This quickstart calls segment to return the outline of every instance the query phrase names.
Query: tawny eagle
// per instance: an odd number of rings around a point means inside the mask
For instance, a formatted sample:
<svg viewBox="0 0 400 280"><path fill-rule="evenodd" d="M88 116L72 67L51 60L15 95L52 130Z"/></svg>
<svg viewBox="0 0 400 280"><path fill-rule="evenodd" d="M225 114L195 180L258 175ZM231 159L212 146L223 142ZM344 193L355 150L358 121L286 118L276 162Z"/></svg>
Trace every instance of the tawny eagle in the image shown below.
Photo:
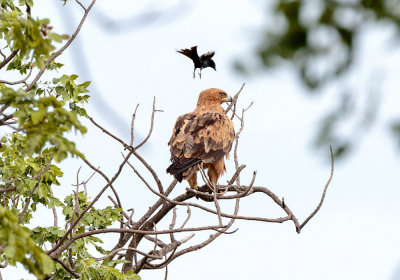
<svg viewBox="0 0 400 280"><path fill-rule="evenodd" d="M191 188L198 189L197 180L197 173L201 167L208 170L207 174L212 185L216 185L220 176L225 172L225 165L224 158L228 158L234 138L234 127L232 121L225 114L225 112L221 105L223 102L232 101L232 99L227 93L222 90L214 88L204 90L200 93L196 107L194 111L178 117L173 130L173 133L168 143L170 147L172 164L167 168L167 172L171 174L180 182L184 179L188 181Z"/></svg>

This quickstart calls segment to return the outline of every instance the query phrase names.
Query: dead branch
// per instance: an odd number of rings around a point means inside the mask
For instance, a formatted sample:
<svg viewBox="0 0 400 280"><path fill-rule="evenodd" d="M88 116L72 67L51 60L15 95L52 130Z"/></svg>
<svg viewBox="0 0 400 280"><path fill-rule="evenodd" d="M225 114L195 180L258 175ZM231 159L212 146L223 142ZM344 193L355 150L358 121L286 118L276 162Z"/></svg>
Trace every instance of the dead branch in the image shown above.
<svg viewBox="0 0 400 280"><path fill-rule="evenodd" d="M130 146L133 146L134 138L134 122L136 117L136 113L139 106L139 104L137 104L137 105L132 116L131 125L131 133Z"/></svg>
<svg viewBox="0 0 400 280"><path fill-rule="evenodd" d="M109 186L117 179L121 172L123 167L126 163L129 158L132 154L130 151L122 163L120 165L117 171L114 175L110 182L106 184L93 200L81 213L77 218L75 221L69 228L64 235L56 245L50 250L46 253L53 257L53 258L59 255L63 251L57 250L62 244L66 239L67 237L82 218L87 211L89 211ZM92 165L85 159L83 159L85 163L89 163L88 165L92 168Z"/></svg>
<svg viewBox="0 0 400 280"><path fill-rule="evenodd" d="M0 188L0 193L2 193L10 191L15 191L16 189L16 187L8 187L4 188Z"/></svg>
<svg viewBox="0 0 400 280"><path fill-rule="evenodd" d="M239 137L244 128L244 114L253 104L241 110L241 116L237 114L237 100L243 89L244 83L225 112L232 110L232 116L240 125L235 135L235 144L233 150L235 172L225 185L213 185L200 167L200 173L204 179L205 185L196 190L187 187L187 192L173 198L169 196L176 186L177 180L173 180L165 191L161 182L156 172L144 158L136 150L144 145L149 139L154 127L155 103L154 98L149 132L146 138L137 146L133 148L134 132L134 122L136 118L137 105L132 116L131 135L129 145L99 124L93 118L88 117L93 124L122 145L123 149L127 151L127 155L122 154L123 160L111 179L86 159L82 159L94 172L100 174L105 181L105 185L85 210L76 213L77 218L69 227L65 234L47 253L55 260L75 242L79 239L100 234L120 233L117 243L108 253L94 259L98 261L117 258L126 260L121 269L123 273L132 270L137 274L143 269L158 269L167 268L167 265L180 256L200 249L208 245L221 235L235 233L238 229L230 229L237 219L243 220L273 223L293 222L295 228L298 233L316 214L320 209L324 201L328 187L333 177L333 156L331 148L331 172L318 205L301 225L289 206L273 192L264 186L254 186L257 174L255 170L248 185L241 184L241 173L245 166L239 163L238 151ZM126 164L130 167L146 188L158 198L141 217L133 218L133 210L130 215L127 210L123 209L117 192L113 185ZM75 230L77 224L93 205L110 186L116 198L108 197L114 206L121 209L122 216L119 228L108 228L85 231L77 234ZM251 197L257 193L263 198L270 199L282 210L283 216L269 219L266 215L254 216L239 215L239 207L241 199ZM191 213L192 209L213 215L218 218L218 225L206 225L191 227L186 227L192 216ZM150 182L139 172L139 168L128 160L133 155L139 162L154 177ZM213 231L209 237L199 243L185 244L193 237L195 232ZM177 210L180 206L187 208L187 215L180 227L176 227L177 221ZM235 201L232 213L223 212L219 203L222 199L226 201ZM171 219L165 230L158 224L166 219L170 213ZM178 241L178 233L189 232L191 234ZM153 246L151 251L140 249L143 243L149 245ZM89 180L80 183L77 175L76 186L76 194L79 185L86 184ZM201 199L201 204L190 201L193 197ZM213 202L216 209L207 207L207 202ZM72 265L66 269L74 269Z"/></svg>
<svg viewBox="0 0 400 280"><path fill-rule="evenodd" d="M3 60L0 64L0 69L2 68L10 62L18 52L20 50L18 49L14 50L13 50L11 54Z"/></svg>
<svg viewBox="0 0 400 280"><path fill-rule="evenodd" d="M98 258L93 258L97 261L101 261L104 260L117 253L121 251L128 250L133 250L139 254L140 254L149 258L160 259L162 259L163 258L156 255L151 255L136 249L137 248L133 248L127 247L129 248L120 248L116 249L108 254Z"/></svg>
<svg viewBox="0 0 400 280"><path fill-rule="evenodd" d="M330 145L331 164L331 170L329 178L324 188L322 196L320 201L318 205L315 210L311 213L299 227L298 232L313 218L320 209L324 201L328 187L330 184L333 177L334 169L334 158L332 148Z"/></svg>
<svg viewBox="0 0 400 280"><path fill-rule="evenodd" d="M89 12L93 6L95 4L96 0L92 0L92 1L88 7L83 9L85 10L85 11L83 16L78 26L75 31L71 36L69 40L56 52L52 55L51 55L49 59L45 61L44 66L35 77L27 87L25 90L27 92L31 90L43 74L54 59L56 58L69 47L80 31L81 28L86 19ZM0 70L2 66L0 63Z"/></svg>
<svg viewBox="0 0 400 280"><path fill-rule="evenodd" d="M137 150L138 149L146 143L150 137L153 130L154 124L154 116L156 111L161 111L155 109L155 96L153 99L153 107L152 111L151 120L150 128L148 134L144 140L133 149Z"/></svg>
<svg viewBox="0 0 400 280"><path fill-rule="evenodd" d="M61 264L65 270L66 270L72 275L76 278L80 278L80 274L79 273L75 271L71 268L65 263L61 260L57 258L56 260L55 258L55 261Z"/></svg>
<svg viewBox="0 0 400 280"><path fill-rule="evenodd" d="M4 80L0 80L0 83L2 83L10 85L15 85L23 83L26 83L27 80L31 75L33 68L31 65L30 70L28 74L24 79L17 81L12 82Z"/></svg>
<svg viewBox="0 0 400 280"><path fill-rule="evenodd" d="M79 173L81 169L81 167L79 167L79 168L76 175L76 182L75 199L75 203L73 212L70 219L69 224L73 225L72 224L74 220L75 216L75 215L79 215L79 196L78 198L79 190ZM76 227L73 231L75 234ZM71 238L72 236L72 232L71 233Z"/></svg>
<svg viewBox="0 0 400 280"><path fill-rule="evenodd" d="M76 0L76 1L81 7L86 13L87 11L87 10L84 6L80 1Z"/></svg>

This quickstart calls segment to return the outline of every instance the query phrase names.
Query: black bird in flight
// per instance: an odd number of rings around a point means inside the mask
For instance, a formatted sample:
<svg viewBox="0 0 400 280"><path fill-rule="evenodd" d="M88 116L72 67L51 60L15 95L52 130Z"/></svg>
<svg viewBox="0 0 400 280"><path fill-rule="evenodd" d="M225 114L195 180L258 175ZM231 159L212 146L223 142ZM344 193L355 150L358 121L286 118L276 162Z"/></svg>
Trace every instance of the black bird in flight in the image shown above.
<svg viewBox="0 0 400 280"><path fill-rule="evenodd" d="M195 72L198 67L200 69L199 74L200 80L201 78L201 72L203 68L211 67L212 68L216 71L216 67L215 63L212 59L213 55L214 56L215 52L209 52L202 54L199 58L197 51L197 46L194 46L189 49L183 49L176 51L188 57L193 61L194 65L193 79L194 77L195 79Z"/></svg>

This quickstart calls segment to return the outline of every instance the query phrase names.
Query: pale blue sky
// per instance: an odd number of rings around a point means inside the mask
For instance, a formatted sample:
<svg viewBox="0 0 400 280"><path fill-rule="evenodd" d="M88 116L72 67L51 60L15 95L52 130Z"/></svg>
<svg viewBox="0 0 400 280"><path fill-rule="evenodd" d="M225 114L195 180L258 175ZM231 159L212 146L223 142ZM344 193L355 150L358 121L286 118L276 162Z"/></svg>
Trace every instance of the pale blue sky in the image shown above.
<svg viewBox="0 0 400 280"><path fill-rule="evenodd" d="M322 190L329 175L329 166L326 161L327 147L324 155L314 150L311 144L321 117L337 101L335 88L327 87L324 93L312 98L308 97L293 72L287 69L245 77L234 72L232 66L233 59L242 57L255 43L257 33L263 25L265 5L260 1L204 1L188 1L178 10L179 1L151 1L147 4L128 1L98 1L94 13L104 13L116 20L138 14L144 10L171 8L174 12L163 16L147 26L135 26L122 32L108 31L90 14L79 35L79 44L68 50L61 59L66 65L62 72L75 73L92 80L92 101L86 110L99 122L122 137L128 136L130 117L137 103L140 103L136 128L144 136L148 131L153 95L157 99L156 107L165 111L156 115L154 131L147 148L141 151L166 184L172 179L164 172L169 162L169 151L167 145L176 117L194 109L198 93L205 88L216 87L233 94L246 82L240 101L242 108L255 101L246 116L246 126L240 139L239 161L247 165L241 181L250 182L252 170L258 170L256 185L265 185L285 200L300 220L304 219L318 203ZM367 25L359 41L361 50L352 73L343 83L349 83L361 92L365 90L369 69L384 70L381 106L375 125L348 160L336 164L335 174L324 205L315 218L298 235L291 223L277 224L239 221L233 226L240 229L235 234L222 236L206 248L179 258L168 267L170 279L231 279L298 279L302 280L339 279L400 279L393 274L400 263L400 229L398 218L400 212L399 163L399 152L388 132L388 120L397 115L400 98L397 91L400 60L400 52L390 49L387 43L392 31L383 25L375 28ZM121 160L121 147L88 123L89 133L76 139L78 146L92 163L111 175ZM138 182L133 172L126 168L116 184L125 208L135 208L137 218L157 198ZM63 8L60 1L40 0L32 13L49 17L56 31L63 30L70 33L82 12L72 0ZM175 50L197 44L199 52L216 51L217 72L206 68L201 79L192 80L192 64ZM283 216L282 212L266 198L252 197L242 201L239 213L245 215ZM84 164L75 158L63 163L63 185L56 192L64 195L71 192L77 168ZM194 213L190 226L217 223L215 217ZM23 277L30 279L23 271L11 268L2 272L4 279ZM143 279L163 279L164 271L145 271L140 274ZM71 64L72 52L84 53L86 65ZM94 178L88 190L92 197L103 184L101 178ZM115 111L110 113L101 107L100 96ZM197 233L193 241L204 240L209 234ZM186 184L176 187L175 194L183 193ZM233 160L228 165L228 178L233 169ZM177 212L183 220L186 210L182 208ZM80 174L91 174L90 170L84 166ZM91 75L86 77L81 73L87 67ZM221 204L228 213L232 205ZM106 241L111 247L115 239ZM66 20L70 22L70 27L64 25ZM109 202L104 199L101 206Z"/></svg>

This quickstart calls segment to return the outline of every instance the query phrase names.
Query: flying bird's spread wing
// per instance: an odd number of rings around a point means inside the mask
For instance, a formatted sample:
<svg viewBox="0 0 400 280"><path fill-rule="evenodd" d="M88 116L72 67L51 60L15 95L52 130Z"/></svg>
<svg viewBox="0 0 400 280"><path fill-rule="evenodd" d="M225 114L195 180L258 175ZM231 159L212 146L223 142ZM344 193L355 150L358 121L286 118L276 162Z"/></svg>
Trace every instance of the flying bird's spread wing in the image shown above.
<svg viewBox="0 0 400 280"><path fill-rule="evenodd" d="M203 163L203 168L209 168L208 174L212 183L216 184L219 177L225 170L224 157L228 157L231 149L234 138L234 129L232 121L226 116L220 104L224 101L218 101L217 106L208 104L202 105L199 98L198 106L194 112L183 115L178 118L175 124L172 135L168 144L170 147L172 164L168 167L167 172L173 175L179 182L183 179L188 180L192 188L197 188L196 174L199 169L199 163ZM221 92L226 96L223 98L228 98L225 92Z"/></svg>
<svg viewBox="0 0 400 280"><path fill-rule="evenodd" d="M200 69L199 74L200 79L201 77L201 73L202 69L209 67L214 68L212 69L216 70L216 65L212 58L214 56L215 52L211 51L201 55L200 58L197 52L197 46L194 46L189 49L183 49L176 51L188 57L193 61L194 65L193 79L194 77L195 79L195 72L198 67Z"/></svg>
<svg viewBox="0 0 400 280"><path fill-rule="evenodd" d="M200 66L200 59L197 52L197 46L194 46L189 49L183 49L176 51L190 58L193 62L195 66L195 68L199 68Z"/></svg>
<svg viewBox="0 0 400 280"><path fill-rule="evenodd" d="M215 54L215 52L213 51L205 53L204 54L200 56L200 60L203 59L211 59Z"/></svg>

